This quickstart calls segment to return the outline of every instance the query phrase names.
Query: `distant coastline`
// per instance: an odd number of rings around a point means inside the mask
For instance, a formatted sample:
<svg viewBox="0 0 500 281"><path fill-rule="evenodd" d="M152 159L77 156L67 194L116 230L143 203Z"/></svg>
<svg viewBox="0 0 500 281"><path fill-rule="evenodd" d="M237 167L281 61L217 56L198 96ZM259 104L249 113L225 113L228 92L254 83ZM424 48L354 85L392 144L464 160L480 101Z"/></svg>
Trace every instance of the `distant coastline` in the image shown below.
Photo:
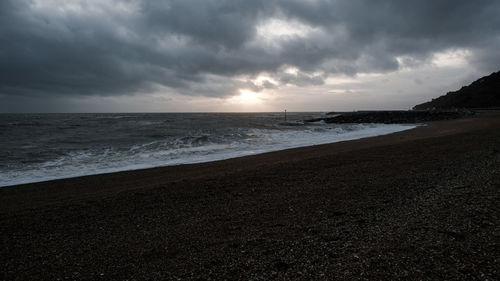
<svg viewBox="0 0 500 281"><path fill-rule="evenodd" d="M323 117L315 118L306 120L306 122L314 122L323 121L327 123L345 124L346 123L370 123L393 124L413 124L444 120L449 120L467 117L474 115L474 111L463 109L459 110L455 108L450 110L410 110L406 111L402 110L392 110L390 111L386 110L370 111L338 112L329 112Z"/></svg>

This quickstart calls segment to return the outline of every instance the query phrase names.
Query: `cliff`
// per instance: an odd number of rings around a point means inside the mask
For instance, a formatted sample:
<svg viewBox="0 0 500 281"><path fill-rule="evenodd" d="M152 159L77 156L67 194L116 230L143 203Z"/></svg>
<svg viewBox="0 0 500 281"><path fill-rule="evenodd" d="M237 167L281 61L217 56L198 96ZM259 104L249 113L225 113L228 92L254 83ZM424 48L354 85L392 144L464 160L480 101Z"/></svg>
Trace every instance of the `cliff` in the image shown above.
<svg viewBox="0 0 500 281"><path fill-rule="evenodd" d="M479 79L467 86L462 87L460 90L448 93L431 101L417 105L413 108L414 110L437 109L468 108L483 108L500 107L500 71L499 71Z"/></svg>

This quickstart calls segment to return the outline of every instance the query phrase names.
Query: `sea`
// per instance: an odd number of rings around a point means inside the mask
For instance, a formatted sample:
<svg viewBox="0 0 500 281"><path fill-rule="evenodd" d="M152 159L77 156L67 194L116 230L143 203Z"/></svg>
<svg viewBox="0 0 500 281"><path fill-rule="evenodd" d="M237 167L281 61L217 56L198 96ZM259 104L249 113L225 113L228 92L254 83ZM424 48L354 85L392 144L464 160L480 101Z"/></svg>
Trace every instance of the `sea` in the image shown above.
<svg viewBox="0 0 500 281"><path fill-rule="evenodd" d="M86 114L0 114L0 186L6 186L87 175L164 166L212 161L285 149L336 142L392 133L413 128L416 125L400 124L327 124L321 121L310 123L303 120L321 117L324 113L286 113L278 113L132 113Z"/></svg>

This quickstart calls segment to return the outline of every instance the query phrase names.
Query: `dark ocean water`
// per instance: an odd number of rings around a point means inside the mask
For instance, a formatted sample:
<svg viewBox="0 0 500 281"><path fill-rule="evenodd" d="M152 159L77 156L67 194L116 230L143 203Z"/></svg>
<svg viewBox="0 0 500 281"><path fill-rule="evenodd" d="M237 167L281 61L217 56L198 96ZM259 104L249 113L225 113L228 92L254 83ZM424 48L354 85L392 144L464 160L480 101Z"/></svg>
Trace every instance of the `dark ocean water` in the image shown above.
<svg viewBox="0 0 500 281"><path fill-rule="evenodd" d="M320 113L288 113L288 119L285 123L283 113L219 113L178 113L126 114L0 114L0 186L101 173L169 165L210 161L295 147L334 142L396 132L415 127L407 125L362 124L340 125L317 123L303 123L302 120L323 115Z"/></svg>

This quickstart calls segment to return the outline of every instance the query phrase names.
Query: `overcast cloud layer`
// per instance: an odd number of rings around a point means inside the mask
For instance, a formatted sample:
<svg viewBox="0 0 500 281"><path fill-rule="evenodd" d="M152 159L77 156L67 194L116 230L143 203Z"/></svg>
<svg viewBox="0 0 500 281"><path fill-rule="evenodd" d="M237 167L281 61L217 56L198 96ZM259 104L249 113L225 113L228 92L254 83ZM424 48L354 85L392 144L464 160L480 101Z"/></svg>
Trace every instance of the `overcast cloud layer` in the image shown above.
<svg viewBox="0 0 500 281"><path fill-rule="evenodd" d="M0 4L0 96L5 102L10 99L51 98L74 96L114 96L163 91L190 96L227 97L235 94L241 88L258 91L292 85L303 87L322 85L329 76L341 74L354 75L360 73L386 73L424 64L437 53L455 49L467 51L467 60L471 67L484 72L497 71L500 65L500 1L437 0L419 1L388 0L384 1L358 0L334 1L310 0L251 0L185 0L157 1L135 0L72 0L2 0ZM265 72L268 80L256 82L255 78Z"/></svg>

